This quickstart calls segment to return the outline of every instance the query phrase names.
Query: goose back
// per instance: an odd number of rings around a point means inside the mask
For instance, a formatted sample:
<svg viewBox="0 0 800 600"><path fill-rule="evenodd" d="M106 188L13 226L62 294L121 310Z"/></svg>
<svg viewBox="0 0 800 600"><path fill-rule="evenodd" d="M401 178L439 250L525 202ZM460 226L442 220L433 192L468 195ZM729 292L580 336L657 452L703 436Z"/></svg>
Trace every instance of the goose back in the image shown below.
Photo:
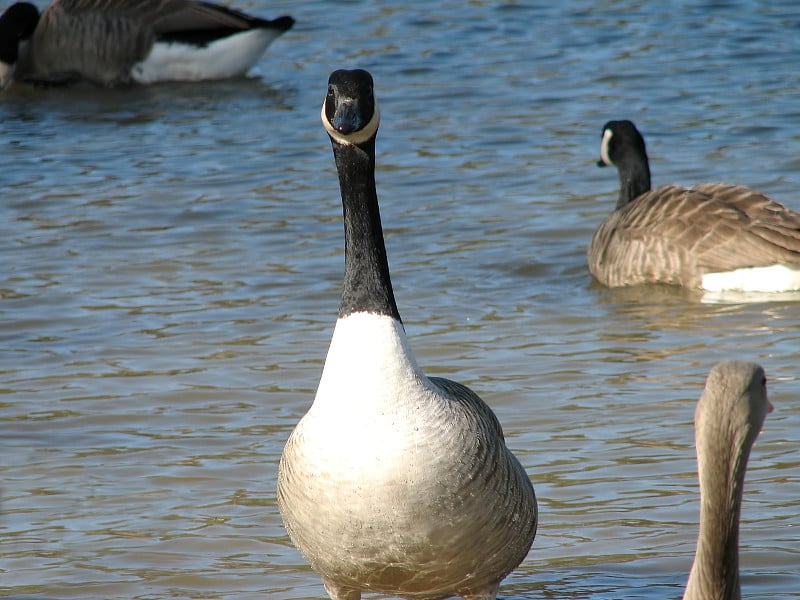
<svg viewBox="0 0 800 600"><path fill-rule="evenodd" d="M609 215L594 233L587 253L590 271L603 284L612 287L644 283L667 283L693 288L704 288L704 275L755 267L765 267L776 264L800 265L800 216L764 195L749 188L727 184L704 184L693 188L665 185L646 193Z"/></svg>

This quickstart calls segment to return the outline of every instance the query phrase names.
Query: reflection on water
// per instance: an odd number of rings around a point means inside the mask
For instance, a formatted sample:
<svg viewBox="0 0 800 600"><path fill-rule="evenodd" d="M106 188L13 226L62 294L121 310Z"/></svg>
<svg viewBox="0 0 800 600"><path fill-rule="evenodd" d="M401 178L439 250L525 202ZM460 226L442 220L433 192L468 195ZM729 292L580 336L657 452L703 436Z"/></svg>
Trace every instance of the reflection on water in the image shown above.
<svg viewBox="0 0 800 600"><path fill-rule="evenodd" d="M616 183L594 167L601 127L609 118L631 118L647 132L655 182L725 180L752 185L791 205L797 183L796 38L772 35L792 23L789 3L644 6L623 3L508 5L480 2L432 5L313 2L281 7L257 1L250 10L293 14L299 24L269 51L250 78L237 81L118 90L13 88L0 97L0 138L7 148L0 225L0 470L0 593L16 598L324 598L323 586L288 541L274 502L277 464L286 437L312 400L336 316L343 265L341 209L330 147L318 119L327 76L334 67L364 66L374 73L382 110L377 179L395 291L412 346L426 372L454 377L476 389L496 409L510 445L536 483L542 522L532 553L501 587L503 598L679 598L693 557L698 505L692 423L694 407L710 365L726 357L758 360L766 367L775 408L754 448L747 477L741 540L744 595L749 598L793 598L800 587L796 506L800 466L797 456L800 305L791 298L710 299L694 292L654 286L609 291L591 283L585 263L585 244L616 200Z"/></svg>

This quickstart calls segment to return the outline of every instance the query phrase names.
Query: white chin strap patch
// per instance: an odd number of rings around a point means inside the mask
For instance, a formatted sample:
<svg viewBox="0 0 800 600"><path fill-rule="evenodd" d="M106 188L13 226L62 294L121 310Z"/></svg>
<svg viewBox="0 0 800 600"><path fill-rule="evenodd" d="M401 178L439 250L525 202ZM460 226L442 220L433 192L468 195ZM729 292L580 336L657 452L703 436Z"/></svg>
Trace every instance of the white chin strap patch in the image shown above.
<svg viewBox="0 0 800 600"><path fill-rule="evenodd" d="M360 144L372 138L376 133L378 129L380 121L380 112L376 102L372 118L363 128L348 135L343 134L335 130L331 125L326 117L325 102L323 102L321 113L321 120L326 130L333 139L339 143L347 145L351 144L355 145Z"/></svg>
<svg viewBox="0 0 800 600"><path fill-rule="evenodd" d="M608 166L612 166L612 162L609 155L609 145L613 134L611 130L607 128L603 133L601 144L601 158L604 163Z"/></svg>
<svg viewBox="0 0 800 600"><path fill-rule="evenodd" d="M12 82L15 69L15 63L10 65L0 60L0 90L7 88Z"/></svg>

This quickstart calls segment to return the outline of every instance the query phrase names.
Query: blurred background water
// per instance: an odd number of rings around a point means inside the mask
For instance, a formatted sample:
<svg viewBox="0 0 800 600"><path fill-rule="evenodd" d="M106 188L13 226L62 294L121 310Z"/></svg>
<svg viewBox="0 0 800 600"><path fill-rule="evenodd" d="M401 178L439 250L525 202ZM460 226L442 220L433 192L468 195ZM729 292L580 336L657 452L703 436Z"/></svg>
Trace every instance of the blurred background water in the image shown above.
<svg viewBox="0 0 800 600"><path fill-rule="evenodd" d="M774 406L752 455L746 485L741 540L743 594L748 598L796 598L800 587L800 461L797 450L800 433L800 305L795 298L706 301L693 293L657 287L610 291L591 283L584 252L592 232L617 201L617 173L596 168L601 129L608 119L630 118L648 141L654 184L726 181L751 185L800 211L800 15L794 2L454 2L274 2L242 0L235 6L268 17L291 13L297 26L274 43L246 80L111 90L11 88L0 97L0 143L3 149L0 212L0 596L24 599L110 598L322 599L324 589L286 537L274 500L277 463L287 435L311 403L337 313L343 263L340 197L329 142L318 119L329 71L360 66L373 72L383 118L378 140L378 187L397 301L418 360L429 373L454 377L477 390L497 412L511 446L534 480L542 521L531 553L500 589L505 600L547 598L680 598L693 556L699 507L691 419L708 369L721 358L755 359L766 367Z"/></svg>

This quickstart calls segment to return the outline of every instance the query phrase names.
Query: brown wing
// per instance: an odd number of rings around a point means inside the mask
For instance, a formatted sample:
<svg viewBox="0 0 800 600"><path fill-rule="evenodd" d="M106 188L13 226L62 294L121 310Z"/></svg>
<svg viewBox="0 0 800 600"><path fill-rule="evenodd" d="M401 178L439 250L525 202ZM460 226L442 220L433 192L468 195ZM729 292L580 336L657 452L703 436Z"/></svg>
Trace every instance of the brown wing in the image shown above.
<svg viewBox="0 0 800 600"><path fill-rule="evenodd" d="M800 264L800 214L796 213L762 193L744 186L717 183L698 185L694 189L706 194L745 215L747 220L745 231L748 237L752 237L755 254L749 258L757 266L781 262L793 264Z"/></svg>
<svg viewBox="0 0 800 600"><path fill-rule="evenodd" d="M784 263L800 264L800 217L766 196L748 188L724 184L706 184L692 188L667 185L642 195L633 202L609 216L596 232L589 249L590 269L601 282L611 286L648 282L661 282L699 288L703 274L747 267Z"/></svg>

